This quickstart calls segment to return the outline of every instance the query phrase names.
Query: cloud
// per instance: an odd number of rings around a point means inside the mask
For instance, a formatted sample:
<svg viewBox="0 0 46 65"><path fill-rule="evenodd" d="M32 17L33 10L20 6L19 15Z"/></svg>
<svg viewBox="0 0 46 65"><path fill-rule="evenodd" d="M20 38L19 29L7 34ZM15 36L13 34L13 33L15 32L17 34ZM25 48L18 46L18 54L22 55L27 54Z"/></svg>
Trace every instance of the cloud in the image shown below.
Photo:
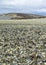
<svg viewBox="0 0 46 65"><path fill-rule="evenodd" d="M11 11L15 12L13 11L18 12L25 12L29 13L34 12L46 12L46 0L1 0L0 3L0 10L4 10L4 12L5 12L7 8L8 13L10 11L11 13ZM9 8L10 8L10 9L9 10Z"/></svg>
<svg viewBox="0 0 46 65"><path fill-rule="evenodd" d="M13 6L18 5L25 5L28 6L26 5L35 6L37 5L37 6L41 5L41 4L43 0L2 0L0 3L0 4L9 5L15 5Z"/></svg>
<svg viewBox="0 0 46 65"><path fill-rule="evenodd" d="M27 8L27 7L31 9L31 8L35 9L36 8L40 8L44 5L46 5L42 3L45 1L41 0L1 0L0 3L0 7L9 7L9 8L13 7L17 7L18 9L18 7L23 8Z"/></svg>
<svg viewBox="0 0 46 65"><path fill-rule="evenodd" d="M38 12L46 12L46 9L37 9L39 10L35 10Z"/></svg>

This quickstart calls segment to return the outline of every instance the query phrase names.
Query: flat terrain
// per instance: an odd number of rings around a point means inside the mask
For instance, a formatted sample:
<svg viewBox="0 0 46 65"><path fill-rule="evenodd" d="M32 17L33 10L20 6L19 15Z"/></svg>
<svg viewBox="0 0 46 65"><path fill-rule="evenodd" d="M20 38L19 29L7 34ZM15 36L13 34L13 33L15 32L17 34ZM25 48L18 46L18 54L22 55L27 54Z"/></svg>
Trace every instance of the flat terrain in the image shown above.
<svg viewBox="0 0 46 65"><path fill-rule="evenodd" d="M46 19L28 19L26 20L0 20L0 65L46 65Z"/></svg>
<svg viewBox="0 0 46 65"><path fill-rule="evenodd" d="M4 24L8 24L6 23L10 24L8 23L13 24L41 24L39 25L45 24L46 26L46 18L43 18L39 19L28 19L16 20L0 20L1 25L3 23Z"/></svg>

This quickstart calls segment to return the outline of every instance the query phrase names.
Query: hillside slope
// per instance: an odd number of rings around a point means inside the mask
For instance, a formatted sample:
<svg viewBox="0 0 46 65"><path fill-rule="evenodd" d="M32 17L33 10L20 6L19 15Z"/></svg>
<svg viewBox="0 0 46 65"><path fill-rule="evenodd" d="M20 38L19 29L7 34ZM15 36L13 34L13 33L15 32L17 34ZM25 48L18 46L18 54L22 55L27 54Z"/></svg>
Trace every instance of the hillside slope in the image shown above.
<svg viewBox="0 0 46 65"><path fill-rule="evenodd" d="M4 14L0 15L0 20L8 20L21 19L31 19L42 18L46 18L46 16L37 15L33 14L29 14L19 13L7 13L9 14Z"/></svg>

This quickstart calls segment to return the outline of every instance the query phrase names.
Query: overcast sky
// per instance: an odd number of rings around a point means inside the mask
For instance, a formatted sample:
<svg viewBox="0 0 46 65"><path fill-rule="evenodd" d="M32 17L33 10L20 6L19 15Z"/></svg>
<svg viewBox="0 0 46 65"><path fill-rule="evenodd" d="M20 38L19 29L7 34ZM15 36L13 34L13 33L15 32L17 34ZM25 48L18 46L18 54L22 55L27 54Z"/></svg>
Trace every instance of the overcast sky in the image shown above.
<svg viewBox="0 0 46 65"><path fill-rule="evenodd" d="M8 13L12 12L25 13L30 13L39 14L46 15L46 0L0 0L0 13Z"/></svg>

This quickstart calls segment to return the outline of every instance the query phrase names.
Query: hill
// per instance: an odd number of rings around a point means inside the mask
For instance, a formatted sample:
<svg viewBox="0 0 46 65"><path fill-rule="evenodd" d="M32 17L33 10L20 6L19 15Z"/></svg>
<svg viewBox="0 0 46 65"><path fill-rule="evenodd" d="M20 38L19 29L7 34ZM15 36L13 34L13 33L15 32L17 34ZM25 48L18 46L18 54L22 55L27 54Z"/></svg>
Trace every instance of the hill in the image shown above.
<svg viewBox="0 0 46 65"><path fill-rule="evenodd" d="M46 18L46 16L43 16L34 14L30 14L18 13L6 13L8 14L4 14L0 15L0 20L8 20L21 19L35 19L42 18Z"/></svg>

